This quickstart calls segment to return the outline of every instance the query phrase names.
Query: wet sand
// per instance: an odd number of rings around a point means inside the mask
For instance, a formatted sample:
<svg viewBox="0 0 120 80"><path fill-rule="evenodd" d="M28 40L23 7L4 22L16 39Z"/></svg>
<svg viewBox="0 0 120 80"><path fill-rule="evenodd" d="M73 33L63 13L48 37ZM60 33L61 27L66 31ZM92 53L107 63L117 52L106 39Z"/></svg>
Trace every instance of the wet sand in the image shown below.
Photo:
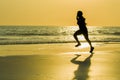
<svg viewBox="0 0 120 80"><path fill-rule="evenodd" d="M98 43L93 43L93 44L95 47L93 54L89 53L89 47L87 43L82 43L82 46L78 47L79 48L74 47L75 43L51 44L45 44L17 45L1 45L0 48L0 80L119 80L120 78L120 53L120 44L119 42L111 43L100 43L96 42Z"/></svg>

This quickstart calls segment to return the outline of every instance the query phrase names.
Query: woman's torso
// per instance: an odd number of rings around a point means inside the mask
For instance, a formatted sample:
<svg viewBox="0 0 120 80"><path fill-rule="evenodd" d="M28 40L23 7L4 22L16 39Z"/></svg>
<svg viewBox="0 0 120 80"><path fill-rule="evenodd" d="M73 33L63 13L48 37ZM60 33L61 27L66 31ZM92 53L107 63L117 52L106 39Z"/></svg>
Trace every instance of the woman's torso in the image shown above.
<svg viewBox="0 0 120 80"><path fill-rule="evenodd" d="M77 23L79 26L80 30L87 31L85 20L86 19L82 17L77 19Z"/></svg>

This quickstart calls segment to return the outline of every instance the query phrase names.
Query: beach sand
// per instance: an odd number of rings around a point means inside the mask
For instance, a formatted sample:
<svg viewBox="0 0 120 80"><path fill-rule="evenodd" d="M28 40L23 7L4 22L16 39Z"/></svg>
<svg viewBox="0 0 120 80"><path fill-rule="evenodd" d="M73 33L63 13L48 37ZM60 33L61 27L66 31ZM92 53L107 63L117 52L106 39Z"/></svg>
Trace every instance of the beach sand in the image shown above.
<svg viewBox="0 0 120 80"><path fill-rule="evenodd" d="M119 80L120 78L120 43L118 42L111 43L107 42L106 43L100 42L102 43L94 42L93 44L95 48L93 54L89 53L89 45L86 43L81 43L83 44L79 47L74 47L75 43L68 43L44 44L34 44L8 45L0 45L0 80ZM79 56L76 55L81 55Z"/></svg>

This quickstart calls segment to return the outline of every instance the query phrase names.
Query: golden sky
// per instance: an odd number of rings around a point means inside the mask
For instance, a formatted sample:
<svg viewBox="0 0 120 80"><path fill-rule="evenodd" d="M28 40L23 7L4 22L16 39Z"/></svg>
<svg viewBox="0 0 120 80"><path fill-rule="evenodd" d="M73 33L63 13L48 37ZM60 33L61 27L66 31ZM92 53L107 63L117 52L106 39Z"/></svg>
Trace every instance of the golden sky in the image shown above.
<svg viewBox="0 0 120 80"><path fill-rule="evenodd" d="M47 25L64 26L72 26L76 25L76 14L78 10L82 10L85 18L86 18L86 21L87 25L94 26L119 26L120 24L120 0L0 0L0 25Z"/></svg>

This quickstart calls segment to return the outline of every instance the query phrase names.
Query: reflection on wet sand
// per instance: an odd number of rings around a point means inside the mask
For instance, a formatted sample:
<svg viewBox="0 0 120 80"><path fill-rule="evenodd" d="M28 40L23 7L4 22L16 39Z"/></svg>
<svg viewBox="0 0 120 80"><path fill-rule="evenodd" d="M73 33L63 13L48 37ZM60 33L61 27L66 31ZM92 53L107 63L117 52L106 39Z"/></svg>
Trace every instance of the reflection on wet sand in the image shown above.
<svg viewBox="0 0 120 80"><path fill-rule="evenodd" d="M75 78L74 76L73 80L87 80L89 77L88 72L89 74L89 70L91 63L91 59L93 55L94 54L89 55L84 61L80 61L76 59L80 56L82 55L76 55L76 57L71 60L71 62L78 65L78 69L75 71L74 72Z"/></svg>

